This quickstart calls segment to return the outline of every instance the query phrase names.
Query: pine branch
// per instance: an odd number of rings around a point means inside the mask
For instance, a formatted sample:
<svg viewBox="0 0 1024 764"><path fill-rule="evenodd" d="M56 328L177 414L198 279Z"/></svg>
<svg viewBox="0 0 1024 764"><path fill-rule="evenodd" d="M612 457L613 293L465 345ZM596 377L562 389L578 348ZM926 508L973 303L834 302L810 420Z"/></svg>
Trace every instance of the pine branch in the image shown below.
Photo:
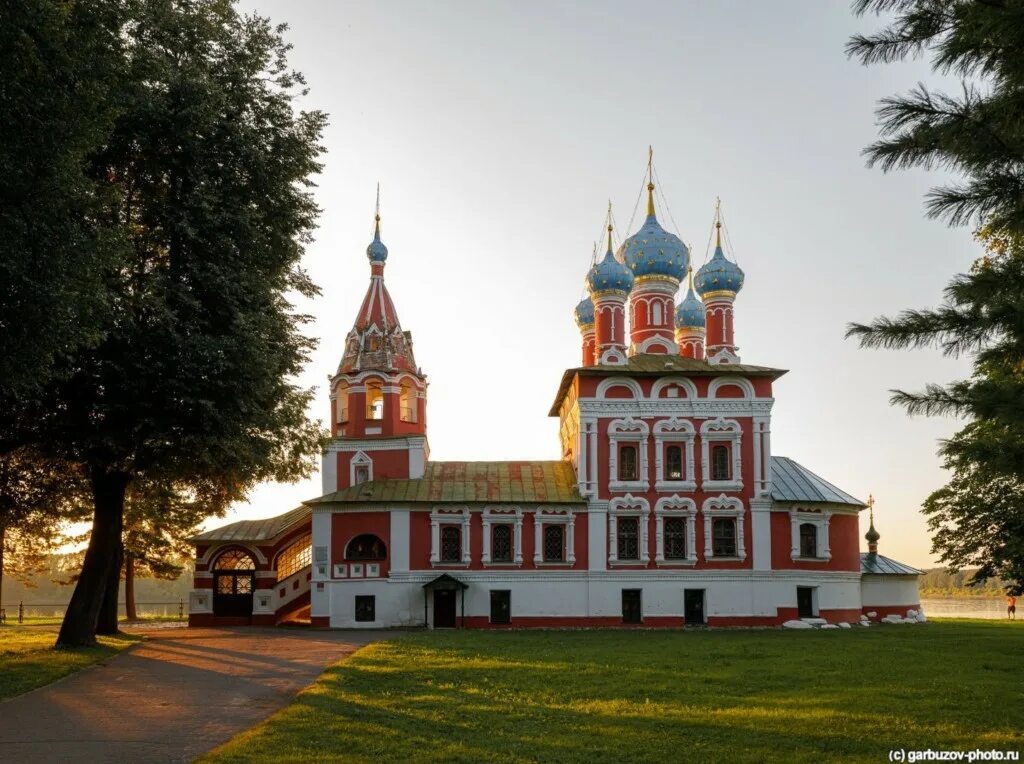
<svg viewBox="0 0 1024 764"><path fill-rule="evenodd" d="M972 312L959 310L950 306L943 306L936 310L909 310L901 312L897 318L880 317L868 324L853 323L848 325L845 338L857 337L862 348L881 349L915 349L937 347L947 356L956 357L978 349L988 336L988 327Z"/></svg>
<svg viewBox="0 0 1024 764"><path fill-rule="evenodd" d="M956 396L943 386L935 384L928 384L923 393L911 393L899 390L891 390L890 404L904 407L910 416L922 415L929 416L963 415L970 409L970 401Z"/></svg>

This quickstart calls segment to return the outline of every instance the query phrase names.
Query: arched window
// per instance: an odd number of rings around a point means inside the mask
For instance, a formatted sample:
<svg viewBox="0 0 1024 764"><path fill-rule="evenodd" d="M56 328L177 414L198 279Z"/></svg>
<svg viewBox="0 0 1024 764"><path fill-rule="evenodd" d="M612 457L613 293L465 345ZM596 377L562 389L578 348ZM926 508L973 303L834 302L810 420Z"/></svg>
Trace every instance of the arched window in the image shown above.
<svg viewBox="0 0 1024 764"><path fill-rule="evenodd" d="M683 474L682 447L677 445L671 445L666 448L666 480L683 480Z"/></svg>
<svg viewBox="0 0 1024 764"><path fill-rule="evenodd" d="M369 334L365 337L364 344L364 349L369 352L377 352L380 348L380 337L375 334Z"/></svg>
<svg viewBox="0 0 1024 764"><path fill-rule="evenodd" d="M385 560L387 553L386 546L380 538L372 534L362 534L353 538L346 547L345 560L368 561Z"/></svg>
<svg viewBox="0 0 1024 764"><path fill-rule="evenodd" d="M382 420L383 416L384 402L383 393L379 383L369 383L366 388L366 418L369 420Z"/></svg>
<svg viewBox="0 0 1024 764"><path fill-rule="evenodd" d="M811 523L802 523L799 528L800 552L800 557L812 558L818 556L817 547L817 527Z"/></svg>
<svg viewBox="0 0 1024 764"><path fill-rule="evenodd" d="M617 519L617 555L619 560L639 560L639 522L637 517L622 517Z"/></svg>
<svg viewBox="0 0 1024 764"><path fill-rule="evenodd" d="M712 526L713 548L713 555L717 557L730 557L737 556L736 531L736 520L732 518L714 518Z"/></svg>
<svg viewBox="0 0 1024 764"><path fill-rule="evenodd" d="M400 390L400 415L401 421L408 422L417 422L417 407L416 388L407 380L402 382Z"/></svg>
<svg viewBox="0 0 1024 764"><path fill-rule="evenodd" d="M711 480L730 480L730 458L728 446L719 444L711 447Z"/></svg>
<svg viewBox="0 0 1024 764"><path fill-rule="evenodd" d="M620 447L618 469L618 479L621 481L638 480L637 459L637 447L633 445L624 445Z"/></svg>
<svg viewBox="0 0 1024 764"><path fill-rule="evenodd" d="M678 517L671 517L664 520L664 557L668 560L686 559L687 555L686 544L686 523L684 518Z"/></svg>
<svg viewBox="0 0 1024 764"><path fill-rule="evenodd" d="M663 307L660 301L654 301L652 304L652 325L661 325L663 322Z"/></svg>
<svg viewBox="0 0 1024 764"><path fill-rule="evenodd" d="M255 570L256 566L251 556L241 550L235 549L231 549L226 551L219 555L213 567L214 570Z"/></svg>
<svg viewBox="0 0 1024 764"><path fill-rule="evenodd" d="M349 415L349 391L347 383L340 383L336 390L336 422L340 423L347 422Z"/></svg>
<svg viewBox="0 0 1024 764"><path fill-rule="evenodd" d="M462 557L461 550L461 532L459 527L455 526L444 526L441 531L441 539L440 560L443 562L461 562Z"/></svg>
<svg viewBox="0 0 1024 764"><path fill-rule="evenodd" d="M512 526L508 524L495 524L492 529L492 539L491 560L494 562L511 562L513 558Z"/></svg>
<svg viewBox="0 0 1024 764"><path fill-rule="evenodd" d="M565 560L565 536L564 527L559 524L557 525L545 525L543 535L544 542L543 555L543 560L550 562L561 562Z"/></svg>
<svg viewBox="0 0 1024 764"><path fill-rule="evenodd" d="M311 534L306 534L297 539L280 553L276 561L277 580L280 581L290 576L311 564Z"/></svg>

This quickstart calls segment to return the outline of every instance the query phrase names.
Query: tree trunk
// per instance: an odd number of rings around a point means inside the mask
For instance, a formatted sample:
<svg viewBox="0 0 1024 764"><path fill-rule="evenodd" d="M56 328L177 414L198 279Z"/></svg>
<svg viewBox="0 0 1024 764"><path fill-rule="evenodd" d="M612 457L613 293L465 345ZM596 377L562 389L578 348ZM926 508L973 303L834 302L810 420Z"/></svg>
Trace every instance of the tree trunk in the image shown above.
<svg viewBox="0 0 1024 764"><path fill-rule="evenodd" d="M95 466L90 475L94 504L94 516L92 529L81 572L61 626L56 645L70 648L96 645L95 632L109 577L119 578L119 566L115 567L121 538L125 493L130 477L123 473L107 471Z"/></svg>
<svg viewBox="0 0 1024 764"><path fill-rule="evenodd" d="M98 614L95 634L101 635L114 635L118 633L118 600L124 555L123 538L123 523L118 523L116 550L106 584L102 601Z"/></svg>
<svg viewBox="0 0 1024 764"><path fill-rule="evenodd" d="M129 553L125 553L124 578L124 582L126 619L130 622L138 619L135 600L134 577L135 568L133 555Z"/></svg>
<svg viewBox="0 0 1024 764"><path fill-rule="evenodd" d="M4 549L6 530L6 526L0 525L0 609L2 609L3 602L2 601L3 582L4 566Z"/></svg>

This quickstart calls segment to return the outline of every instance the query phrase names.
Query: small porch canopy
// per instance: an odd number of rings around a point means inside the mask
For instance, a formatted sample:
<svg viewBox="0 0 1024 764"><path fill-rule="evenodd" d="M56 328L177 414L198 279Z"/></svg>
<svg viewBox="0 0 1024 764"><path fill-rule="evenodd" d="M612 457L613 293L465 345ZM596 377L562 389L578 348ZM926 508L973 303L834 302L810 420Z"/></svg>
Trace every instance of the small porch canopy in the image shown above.
<svg viewBox="0 0 1024 764"><path fill-rule="evenodd" d="M428 601L430 592L439 591L456 591L461 593L461 607L460 624L464 629L465 609L465 591L470 586L447 573L445 573L428 582L423 585L424 595L424 626L429 627L428 610Z"/></svg>

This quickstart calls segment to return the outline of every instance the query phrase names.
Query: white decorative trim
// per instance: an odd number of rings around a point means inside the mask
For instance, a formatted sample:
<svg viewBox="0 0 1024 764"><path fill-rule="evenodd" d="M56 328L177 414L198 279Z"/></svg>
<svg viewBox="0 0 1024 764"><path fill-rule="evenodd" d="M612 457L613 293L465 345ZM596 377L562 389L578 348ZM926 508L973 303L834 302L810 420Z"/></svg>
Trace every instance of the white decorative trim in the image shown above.
<svg viewBox="0 0 1024 764"><path fill-rule="evenodd" d="M741 363L740 357L730 349L725 347L720 347L712 352L707 358L710 365L737 364Z"/></svg>
<svg viewBox="0 0 1024 764"><path fill-rule="evenodd" d="M575 565L574 536L575 513L570 510L538 507L534 515L534 562L534 566L555 565ZM543 555L543 525L564 524L566 528L564 541L565 545L565 561L545 561Z"/></svg>
<svg viewBox="0 0 1024 764"><path fill-rule="evenodd" d="M633 416L647 418L655 418L671 415L697 418L769 416L774 402L772 398L744 399L710 399L702 398L697 400L664 398L656 400L609 399L579 398L580 417L606 418L610 417Z"/></svg>
<svg viewBox="0 0 1024 764"><path fill-rule="evenodd" d="M756 395L753 384L746 378L735 376L724 376L712 379L709 385L707 398L715 398L717 392L721 387L731 385L739 387L744 393L744 398L753 399Z"/></svg>
<svg viewBox="0 0 1024 764"><path fill-rule="evenodd" d="M667 351L666 355L679 355L679 346L671 336L665 333L672 332L671 328L666 326L660 327L651 327L644 331L657 331L662 333L651 336L639 343L632 346L635 353L647 353L652 345L656 344L666 347Z"/></svg>
<svg viewBox="0 0 1024 764"><path fill-rule="evenodd" d="M512 564L521 565L523 561L522 548L523 511L518 507L510 507L506 509L495 507L485 507L481 515L483 534L483 546L481 560L482 564L507 565ZM496 524L513 525L512 548L513 557L512 561L492 561L492 527Z"/></svg>
<svg viewBox="0 0 1024 764"><path fill-rule="evenodd" d="M595 392L595 398L600 399L605 399L609 389L613 387L625 387L632 391L634 399L638 400L643 398L643 392L641 387L637 381L629 377L611 376L600 381ZM624 400L622 399L610 399L613 400Z"/></svg>
<svg viewBox="0 0 1024 764"><path fill-rule="evenodd" d="M654 426L655 452L655 488L659 491L692 491L696 490L695 467L695 428L689 420L676 417L672 417L657 422ZM668 480L665 476L666 449L670 442L678 442L683 443L685 456L683 462L684 480Z"/></svg>
<svg viewBox="0 0 1024 764"><path fill-rule="evenodd" d="M202 557L197 558L197 564L206 564L208 567L212 562L221 552L230 547L239 548L248 553L257 561L263 565L267 565L269 561L265 554L256 546L252 542L240 541L223 541L221 542L216 542L208 548ZM274 539L267 539L263 543L270 544ZM282 535L284 531L278 534L278 536ZM290 526L285 530L291 530ZM262 573L266 571L259 571Z"/></svg>
<svg viewBox="0 0 1024 764"><path fill-rule="evenodd" d="M368 467L368 477L366 482L373 480L373 461L364 451L360 450L350 459L349 470L350 474L349 479L349 486L353 486L357 485L356 480L356 467ZM369 427L366 431L369 432Z"/></svg>
<svg viewBox="0 0 1024 764"><path fill-rule="evenodd" d="M614 420L608 424L609 458L609 491L647 490L649 486L648 449L649 429L647 422L630 417ZM618 480L618 454L620 441L636 442L638 446L638 479L629 481Z"/></svg>
<svg viewBox="0 0 1024 764"><path fill-rule="evenodd" d="M822 561L831 561L831 554L829 536L829 528L832 512L827 510L803 510L794 508L790 510L791 538L791 560ZM816 555L812 558L803 557L800 553L800 526L806 523L812 524L816 530Z"/></svg>
<svg viewBox="0 0 1024 764"><path fill-rule="evenodd" d="M431 529L431 545L430 562L434 566L468 565L470 561L470 525L471 515L468 507L450 507L436 506L430 515ZM459 562L441 561L440 556L440 523L451 524L461 523L461 536L462 554Z"/></svg>
<svg viewBox="0 0 1024 764"><path fill-rule="evenodd" d="M735 559L742 560L746 559L744 524L743 520L744 508L740 499L722 494L717 497L708 498L704 501L701 511L703 519L705 543L704 555L706 559ZM712 520L719 518L734 518L736 522L736 535L737 555L724 558L713 556Z"/></svg>
<svg viewBox="0 0 1024 764"><path fill-rule="evenodd" d="M721 418L706 421L701 425L702 467L702 488L707 491L719 490L726 491L737 491L742 489L742 461L741 457L742 431L741 425L737 421ZM731 443L732 478L728 480L710 480L710 443L723 441Z"/></svg>
<svg viewBox="0 0 1024 764"><path fill-rule="evenodd" d="M696 522L697 506L693 500L676 494L670 497L662 498L658 500L655 506L656 532L656 552L655 561L659 564L693 564L697 563L696 542ZM666 560L664 552L664 520L666 516L670 517L684 515L686 522L686 558Z"/></svg>
<svg viewBox="0 0 1024 764"><path fill-rule="evenodd" d="M604 350L599 359L599 365L625 365L628 359L625 352L619 349L617 345Z"/></svg>
<svg viewBox="0 0 1024 764"><path fill-rule="evenodd" d="M363 450L382 451L400 451L418 447L427 448L427 438L422 435L410 435L405 437L383 440L360 438L346 438L340 437L332 439L325 448L325 453L351 453Z"/></svg>
<svg viewBox="0 0 1024 764"><path fill-rule="evenodd" d="M668 376L657 379L652 386L650 400L659 400L661 391L665 388L671 385L676 385L685 388L687 392L686 399L698 399L698 391L696 386L690 378L679 376Z"/></svg>
<svg viewBox="0 0 1024 764"><path fill-rule="evenodd" d="M641 564L645 565L649 562L648 541L648 519L650 511L649 503L644 498L626 494L625 496L613 498L608 504L608 537L609 541L608 554L609 565L622 564ZM617 553L617 532L618 520L622 517L638 517L638 533L639 559L627 560L619 560Z"/></svg>

